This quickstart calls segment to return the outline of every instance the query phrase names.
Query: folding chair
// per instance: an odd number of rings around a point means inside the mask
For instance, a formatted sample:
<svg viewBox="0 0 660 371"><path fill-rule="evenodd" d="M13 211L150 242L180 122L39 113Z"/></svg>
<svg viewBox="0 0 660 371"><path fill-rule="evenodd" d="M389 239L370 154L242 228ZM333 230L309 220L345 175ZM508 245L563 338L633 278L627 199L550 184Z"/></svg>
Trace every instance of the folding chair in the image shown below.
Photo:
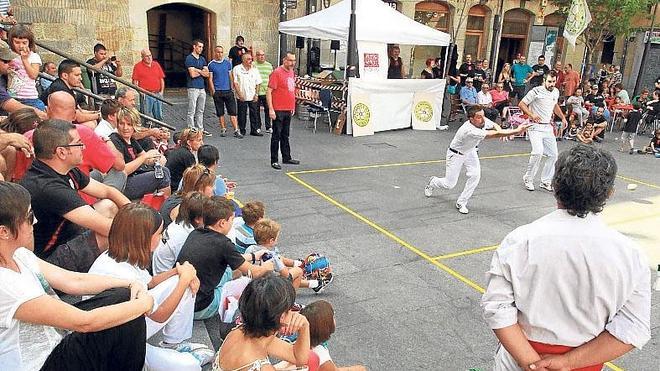
<svg viewBox="0 0 660 371"><path fill-rule="evenodd" d="M314 117L314 127L313 131L316 132L317 124L317 119L325 114L328 118L329 130L332 131L332 123L330 115L330 111L332 99L332 92L328 89L321 89L319 92L319 99L321 104L309 102L305 104L309 106L308 109L310 117Z"/></svg>

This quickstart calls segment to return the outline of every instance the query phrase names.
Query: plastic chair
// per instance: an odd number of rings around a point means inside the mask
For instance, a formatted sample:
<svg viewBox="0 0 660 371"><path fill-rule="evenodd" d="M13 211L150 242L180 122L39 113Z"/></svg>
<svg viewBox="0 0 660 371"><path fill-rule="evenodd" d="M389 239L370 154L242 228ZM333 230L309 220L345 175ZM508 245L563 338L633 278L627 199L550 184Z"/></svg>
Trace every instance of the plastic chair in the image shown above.
<svg viewBox="0 0 660 371"><path fill-rule="evenodd" d="M322 104L307 103L310 117L314 117L314 127L313 131L316 132L317 124L317 119L325 114L327 115L329 126L329 130L332 131L332 123L330 115L330 110L332 98L332 92L327 89L321 89L319 92L319 99Z"/></svg>

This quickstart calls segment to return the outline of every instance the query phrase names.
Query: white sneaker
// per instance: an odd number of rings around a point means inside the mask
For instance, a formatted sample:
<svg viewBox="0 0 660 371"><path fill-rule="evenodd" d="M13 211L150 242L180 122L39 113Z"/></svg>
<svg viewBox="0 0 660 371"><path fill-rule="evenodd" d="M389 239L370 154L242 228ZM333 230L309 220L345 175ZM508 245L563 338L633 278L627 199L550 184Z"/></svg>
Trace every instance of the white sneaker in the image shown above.
<svg viewBox="0 0 660 371"><path fill-rule="evenodd" d="M438 129L438 130L443 131L448 130L449 126L447 125L441 125L443 126L439 126Z"/></svg>
<svg viewBox="0 0 660 371"><path fill-rule="evenodd" d="M469 211L465 205L462 205L458 203L455 204L457 205L455 205L459 212L459 213L464 214L468 214L469 212Z"/></svg>
<svg viewBox="0 0 660 371"><path fill-rule="evenodd" d="M534 185L532 180L527 178L526 176L523 176L523 180L525 188L530 191L534 191L535 189Z"/></svg>
<svg viewBox="0 0 660 371"><path fill-rule="evenodd" d="M433 188L431 185L432 176L429 180L428 184L426 185L424 189L424 193L426 197L431 197L433 192Z"/></svg>
<svg viewBox="0 0 660 371"><path fill-rule="evenodd" d="M541 188L546 190L550 192L554 192L554 190L551 184L549 183L547 183L541 182L539 186Z"/></svg>

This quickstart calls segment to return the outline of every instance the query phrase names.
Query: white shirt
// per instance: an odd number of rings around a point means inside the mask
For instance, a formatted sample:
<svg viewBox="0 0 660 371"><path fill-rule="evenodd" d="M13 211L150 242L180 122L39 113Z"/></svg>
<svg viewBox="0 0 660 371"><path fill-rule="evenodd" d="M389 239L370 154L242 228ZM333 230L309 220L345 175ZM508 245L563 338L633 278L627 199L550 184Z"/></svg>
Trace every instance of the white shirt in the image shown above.
<svg viewBox="0 0 660 371"><path fill-rule="evenodd" d="M327 348L322 345L318 345L311 349L319 358L319 366L321 366L325 363L329 361L332 361L332 359Z"/></svg>
<svg viewBox="0 0 660 371"><path fill-rule="evenodd" d="M38 259L32 252L25 248L19 248L14 253L13 257L20 269L20 273L4 268L0 268L0 368L7 370L39 370L54 348L60 343L63 336L50 326L32 324L16 320L14 316L19 306L28 301L44 295L49 295L57 299L57 297L40 270L38 264Z"/></svg>
<svg viewBox="0 0 660 371"><path fill-rule="evenodd" d="M89 270L89 274L94 274L113 277L115 278L129 280L137 280L144 284L146 288L152 277L146 269L142 269L127 262L118 262L109 256L107 251L98 256L97 258Z"/></svg>
<svg viewBox="0 0 660 371"><path fill-rule="evenodd" d="M528 92L521 101L528 105L531 111L540 117L540 124L548 124L552 122L552 119L554 108L558 101L559 95L559 91L555 88L553 88L552 92L548 91L544 86L537 86Z"/></svg>
<svg viewBox="0 0 660 371"><path fill-rule="evenodd" d="M253 66L248 70L241 64L235 67L232 71L234 80L239 86L239 90L244 101L252 101L257 93L256 86L262 84L262 79L260 74L257 68Z"/></svg>
<svg viewBox="0 0 660 371"><path fill-rule="evenodd" d="M468 120L458 129L450 144L450 148L462 153L462 154L466 154L470 151L474 150L479 143L486 137L487 129L493 129L493 122L484 118L485 122L484 127L480 129L476 127Z"/></svg>
<svg viewBox="0 0 660 371"><path fill-rule="evenodd" d="M590 214L585 218L571 216L564 210L557 210L529 224L519 227L506 236L493 256L487 276L487 289L481 301L484 318L491 329L499 329L519 323L528 339L537 342L575 347L590 341L605 330L622 342L641 348L650 338L650 327L651 285L648 265L631 240L606 225L599 216Z"/></svg>
<svg viewBox="0 0 660 371"><path fill-rule="evenodd" d="M102 119L93 131L100 137L105 140L107 140L110 136L110 134L118 132L117 131L117 129L112 126L109 122L104 119Z"/></svg>
<svg viewBox="0 0 660 371"><path fill-rule="evenodd" d="M186 224L171 223L166 229L163 234L163 238L166 242L161 241L156 249L153 253L152 262L152 266L154 275L160 274L173 268L174 267L179 254L188 236L195 228Z"/></svg>
<svg viewBox="0 0 660 371"><path fill-rule="evenodd" d="M484 93L483 91L479 91L477 94L477 103L481 105L489 105L493 102L491 94L488 92Z"/></svg>

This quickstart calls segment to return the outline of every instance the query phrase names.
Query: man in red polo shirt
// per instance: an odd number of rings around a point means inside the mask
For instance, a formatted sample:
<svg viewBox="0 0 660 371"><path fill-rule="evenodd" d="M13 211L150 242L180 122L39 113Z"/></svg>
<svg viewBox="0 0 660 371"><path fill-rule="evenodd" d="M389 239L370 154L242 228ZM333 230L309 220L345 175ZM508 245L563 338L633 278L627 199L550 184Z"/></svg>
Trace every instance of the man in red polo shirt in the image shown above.
<svg viewBox="0 0 660 371"><path fill-rule="evenodd" d="M141 52L141 61L134 66L132 78L134 84L146 90L162 97L165 86L164 79L165 75L161 67L158 62L153 60L153 56L149 49L143 49ZM162 120L162 102L149 96L145 96L143 108L144 113L153 117L158 120Z"/></svg>
<svg viewBox="0 0 660 371"><path fill-rule="evenodd" d="M273 120L271 142L270 150L271 154L271 165L275 170L280 170L282 166L278 163L279 153L281 149L283 163L295 165L299 164L298 160L292 158L290 153L289 136L290 123L292 115L295 111L295 76L293 71L296 61L295 54L288 52L283 60L283 64L274 70L270 76L266 96L269 109L269 116Z"/></svg>

